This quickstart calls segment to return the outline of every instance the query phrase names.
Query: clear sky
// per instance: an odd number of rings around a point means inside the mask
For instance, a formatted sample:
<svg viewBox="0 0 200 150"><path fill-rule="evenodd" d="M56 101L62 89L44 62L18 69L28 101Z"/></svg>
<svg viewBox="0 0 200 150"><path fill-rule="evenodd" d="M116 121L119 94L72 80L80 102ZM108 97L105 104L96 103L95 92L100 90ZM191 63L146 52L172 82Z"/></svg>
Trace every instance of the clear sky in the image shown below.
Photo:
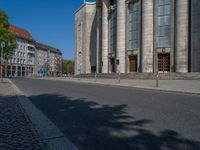
<svg viewBox="0 0 200 150"><path fill-rule="evenodd" d="M75 10L79 8L83 3L84 0L0 0L0 9L6 11L9 16L9 20L11 24L15 25L28 30L37 41L54 47L59 48L62 52L65 59L74 59L74 14ZM89 2L95 0L86 0Z"/></svg>

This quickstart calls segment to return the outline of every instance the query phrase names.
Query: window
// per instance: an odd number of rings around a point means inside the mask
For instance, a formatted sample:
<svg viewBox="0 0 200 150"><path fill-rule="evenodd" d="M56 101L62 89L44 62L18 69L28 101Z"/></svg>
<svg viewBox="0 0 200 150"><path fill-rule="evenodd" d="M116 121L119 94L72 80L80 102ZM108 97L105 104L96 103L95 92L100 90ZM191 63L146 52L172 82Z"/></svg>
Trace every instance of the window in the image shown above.
<svg viewBox="0 0 200 150"><path fill-rule="evenodd" d="M109 45L110 49L110 53L115 53L116 51L116 42L117 38L116 35L117 31L116 24L117 24L116 19L118 18L116 18L117 16L116 11L114 11L110 14L109 23L109 43L110 47Z"/></svg>
<svg viewBox="0 0 200 150"><path fill-rule="evenodd" d="M157 13L158 14L157 17L157 46L160 47L167 47L171 45L170 39L171 19L171 0L157 0L158 4Z"/></svg>
<svg viewBox="0 0 200 150"><path fill-rule="evenodd" d="M139 24L140 20L139 9L139 0L135 1L134 2L129 4L128 7L127 18L128 16L128 31L127 35L128 37L127 36L128 42L128 50L133 50L131 49L138 48L139 46Z"/></svg>

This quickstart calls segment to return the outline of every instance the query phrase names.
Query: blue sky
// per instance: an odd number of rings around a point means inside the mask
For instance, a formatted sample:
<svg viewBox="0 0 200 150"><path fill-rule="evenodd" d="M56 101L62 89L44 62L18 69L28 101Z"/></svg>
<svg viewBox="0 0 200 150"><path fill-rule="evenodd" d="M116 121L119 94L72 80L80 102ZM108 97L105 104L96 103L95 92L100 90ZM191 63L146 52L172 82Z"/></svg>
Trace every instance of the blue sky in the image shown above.
<svg viewBox="0 0 200 150"><path fill-rule="evenodd" d="M10 23L28 30L37 41L60 49L63 53L64 59L74 59L74 13L76 9L80 7L84 0L0 0L0 9L6 11L9 16ZM90 2L95 0L86 0Z"/></svg>

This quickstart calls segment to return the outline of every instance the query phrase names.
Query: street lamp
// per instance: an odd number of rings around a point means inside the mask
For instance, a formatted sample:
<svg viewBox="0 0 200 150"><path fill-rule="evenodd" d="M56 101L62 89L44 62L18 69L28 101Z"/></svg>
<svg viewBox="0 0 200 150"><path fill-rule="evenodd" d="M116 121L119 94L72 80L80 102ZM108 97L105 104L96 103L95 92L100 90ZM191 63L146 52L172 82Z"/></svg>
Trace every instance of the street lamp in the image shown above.
<svg viewBox="0 0 200 150"><path fill-rule="evenodd" d="M3 49L5 46L5 42L2 42L1 45L1 82L3 82L3 60L4 62L3 57Z"/></svg>

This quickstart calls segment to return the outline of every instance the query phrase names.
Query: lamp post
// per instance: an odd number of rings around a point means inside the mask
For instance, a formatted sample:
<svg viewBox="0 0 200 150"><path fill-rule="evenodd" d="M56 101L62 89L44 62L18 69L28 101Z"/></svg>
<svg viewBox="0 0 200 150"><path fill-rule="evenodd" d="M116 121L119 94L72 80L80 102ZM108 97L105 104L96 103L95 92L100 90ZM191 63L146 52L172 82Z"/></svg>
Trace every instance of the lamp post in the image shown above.
<svg viewBox="0 0 200 150"><path fill-rule="evenodd" d="M3 57L3 47L5 46L5 42L2 42L1 45L1 82L3 82L3 60L4 62Z"/></svg>

